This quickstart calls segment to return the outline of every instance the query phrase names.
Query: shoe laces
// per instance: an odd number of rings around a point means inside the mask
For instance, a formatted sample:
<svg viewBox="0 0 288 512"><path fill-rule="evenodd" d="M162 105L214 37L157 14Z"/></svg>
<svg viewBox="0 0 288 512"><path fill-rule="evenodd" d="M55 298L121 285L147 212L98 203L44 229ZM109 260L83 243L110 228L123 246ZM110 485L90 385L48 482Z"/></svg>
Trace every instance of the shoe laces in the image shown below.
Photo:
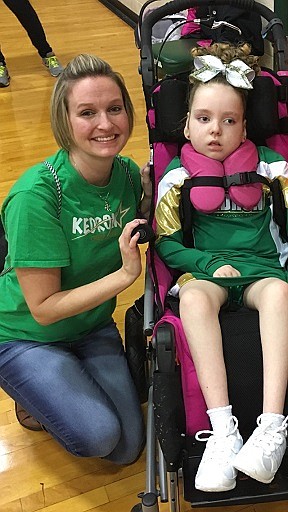
<svg viewBox="0 0 288 512"><path fill-rule="evenodd" d="M2 64L0 64L0 76L4 76L6 72L6 66Z"/></svg>
<svg viewBox="0 0 288 512"><path fill-rule="evenodd" d="M228 452L227 437L231 436L237 431L238 427L238 419L234 416L230 416L227 421L225 430L222 435L217 434L210 430L204 430L200 431L195 434L195 440L202 442L207 442L207 445L209 445L209 458L214 459L217 457L218 461L227 462L227 455L229 459L230 452L230 448ZM208 454L206 451L206 457Z"/></svg>
<svg viewBox="0 0 288 512"><path fill-rule="evenodd" d="M56 56L50 56L45 58L46 65L50 68L54 68L59 66L59 64L58 60Z"/></svg>
<svg viewBox="0 0 288 512"><path fill-rule="evenodd" d="M288 416L285 418L280 426L276 426L264 424L262 424L262 414L257 419L258 428L255 434L252 438L253 445L257 447L261 447L265 455L270 456L283 442L283 438L287 437Z"/></svg>

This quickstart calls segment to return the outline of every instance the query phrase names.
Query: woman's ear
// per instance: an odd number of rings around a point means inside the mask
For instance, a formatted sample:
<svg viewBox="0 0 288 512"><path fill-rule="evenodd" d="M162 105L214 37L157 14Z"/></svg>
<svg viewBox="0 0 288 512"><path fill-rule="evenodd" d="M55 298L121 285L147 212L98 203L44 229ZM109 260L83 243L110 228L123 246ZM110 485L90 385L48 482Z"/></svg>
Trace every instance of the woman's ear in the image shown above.
<svg viewBox="0 0 288 512"><path fill-rule="evenodd" d="M243 130L242 143L244 143L247 137L246 121L246 120L244 121Z"/></svg>
<svg viewBox="0 0 288 512"><path fill-rule="evenodd" d="M189 124L189 111L187 114L187 117L184 129L184 134L185 138L189 140L190 139Z"/></svg>

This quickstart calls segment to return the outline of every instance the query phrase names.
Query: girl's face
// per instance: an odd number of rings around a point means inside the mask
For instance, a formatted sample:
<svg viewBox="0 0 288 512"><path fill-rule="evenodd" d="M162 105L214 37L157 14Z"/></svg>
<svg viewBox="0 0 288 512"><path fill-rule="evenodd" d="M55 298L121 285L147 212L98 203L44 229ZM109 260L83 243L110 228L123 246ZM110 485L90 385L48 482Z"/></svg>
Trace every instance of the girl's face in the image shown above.
<svg viewBox="0 0 288 512"><path fill-rule="evenodd" d="M190 140L191 144L197 152L211 158L219 161L223 161L245 141L246 137L246 123L244 119L244 109L242 99L240 95L230 84L208 83L199 86L195 93L191 107L188 115L184 132L185 137Z"/></svg>
<svg viewBox="0 0 288 512"><path fill-rule="evenodd" d="M92 157L105 158L112 158L123 149L129 137L129 123L127 114L125 109L121 91L117 84L109 77L101 76L97 77L87 77L76 81L69 93L67 98L68 102L68 115L74 140L75 149Z"/></svg>

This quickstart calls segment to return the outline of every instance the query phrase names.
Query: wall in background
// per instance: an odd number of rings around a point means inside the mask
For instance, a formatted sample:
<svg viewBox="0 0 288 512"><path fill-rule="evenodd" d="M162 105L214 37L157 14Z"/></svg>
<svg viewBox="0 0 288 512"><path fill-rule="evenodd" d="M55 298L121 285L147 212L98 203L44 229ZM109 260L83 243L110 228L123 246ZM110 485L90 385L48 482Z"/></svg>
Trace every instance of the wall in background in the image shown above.
<svg viewBox="0 0 288 512"><path fill-rule="evenodd" d="M145 2L144 0L125 0L125 2L119 2L121 3L127 7L132 11L137 14L139 14L139 12L142 6ZM274 9L274 0L258 0L262 3L271 9ZM279 0L278 1L278 3L280 3ZM284 0L285 2L288 0ZM280 11L279 14L280 16Z"/></svg>
<svg viewBox="0 0 288 512"><path fill-rule="evenodd" d="M129 8L134 12L138 15L142 6L145 2L146 1L138 0L125 0L125 3L123 2L124 5Z"/></svg>

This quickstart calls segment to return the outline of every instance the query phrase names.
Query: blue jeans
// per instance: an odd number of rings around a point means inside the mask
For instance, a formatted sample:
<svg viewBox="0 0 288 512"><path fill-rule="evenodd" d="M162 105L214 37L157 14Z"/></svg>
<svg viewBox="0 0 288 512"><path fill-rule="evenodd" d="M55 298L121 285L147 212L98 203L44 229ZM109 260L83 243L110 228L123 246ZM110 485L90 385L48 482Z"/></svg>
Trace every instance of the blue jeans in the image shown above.
<svg viewBox="0 0 288 512"><path fill-rule="evenodd" d="M68 451L77 456L86 457L102 457L119 464L128 464L136 459L143 445L144 435L144 425L139 399L129 371L120 335L113 322L104 328L92 332L75 342L43 343L32 341L15 340L0 344L0 385L8 395L21 405L36 419L43 424L46 430Z"/></svg>

